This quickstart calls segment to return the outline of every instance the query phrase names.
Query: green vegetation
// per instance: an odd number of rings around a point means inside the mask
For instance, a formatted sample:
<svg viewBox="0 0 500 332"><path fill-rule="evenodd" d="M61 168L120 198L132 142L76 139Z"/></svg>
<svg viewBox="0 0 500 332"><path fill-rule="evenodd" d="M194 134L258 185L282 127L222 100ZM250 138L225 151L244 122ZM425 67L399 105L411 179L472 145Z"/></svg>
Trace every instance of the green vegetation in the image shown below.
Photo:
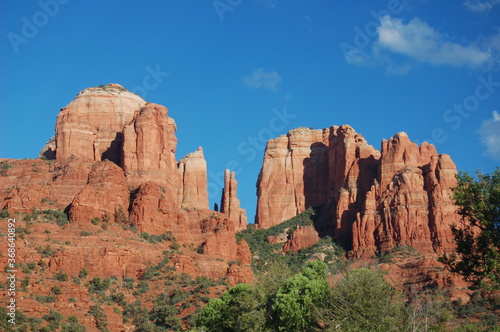
<svg viewBox="0 0 500 332"><path fill-rule="evenodd" d="M315 245L301 250L295 253L289 252L285 255L281 254L283 243L269 244L267 239L271 237L286 236L291 233L299 226L311 226L316 224L319 214L319 208L310 208L295 217L278 225L265 229L255 229L253 225L249 225L248 229L237 234L237 240L244 239L248 244L254 257L252 264L255 272L263 272L270 266L281 263L291 268L294 273L299 272L304 265L306 261L312 259L314 255L319 253L324 254L324 261L328 263L328 268L331 273L339 273L347 267L348 263L344 258L346 253L343 248L334 242L332 238L328 236L324 237Z"/></svg>
<svg viewBox="0 0 500 332"><path fill-rule="evenodd" d="M463 217L463 222L459 225L453 225L452 230L456 243L456 254L441 256L441 261L445 263L452 271L461 274L465 280L472 282L474 288L480 288L494 290L500 290L500 167L492 175L477 173L477 181L464 171L457 176L458 183L453 196L455 203L458 207L458 213Z"/></svg>
<svg viewBox="0 0 500 332"><path fill-rule="evenodd" d="M148 242L155 244L155 243L162 242L171 241L175 241L175 237L173 237L172 232L169 231L160 235L150 235L147 233L141 233L141 238L142 238Z"/></svg>
<svg viewBox="0 0 500 332"><path fill-rule="evenodd" d="M13 164L10 163L5 161L1 161L0 164L0 176L8 176L8 170L13 167Z"/></svg>
<svg viewBox="0 0 500 332"><path fill-rule="evenodd" d="M100 305L95 305L89 308L88 315L93 316L95 320L95 324L98 330L104 332L109 331L107 328L107 316L104 311Z"/></svg>
<svg viewBox="0 0 500 332"><path fill-rule="evenodd" d="M231 288L219 298L212 299L201 311L196 321L197 326L208 331L308 331L322 330L333 331L401 331L404 323L404 303L398 292L383 279L380 273L364 268L349 271L344 277L332 290L327 281L327 265L320 261L306 263L302 271L283 280L275 270L271 278L263 280L255 286L239 284Z"/></svg>

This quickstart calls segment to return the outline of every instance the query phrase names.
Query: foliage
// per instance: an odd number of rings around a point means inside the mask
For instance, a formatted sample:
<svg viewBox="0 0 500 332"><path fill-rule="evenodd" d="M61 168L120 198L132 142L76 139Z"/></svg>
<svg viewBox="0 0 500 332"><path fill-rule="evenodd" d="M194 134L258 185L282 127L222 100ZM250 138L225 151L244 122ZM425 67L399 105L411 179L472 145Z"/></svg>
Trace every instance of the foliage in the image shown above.
<svg viewBox="0 0 500 332"><path fill-rule="evenodd" d="M318 322L314 312L314 307L320 304L329 291L329 287L326 278L326 264L318 261L308 263L301 273L290 277L285 280L271 281L269 277L265 282L265 287L253 286L246 284L238 284L230 289L219 298L213 299L201 310L196 323L199 328L203 327L210 331L307 331Z"/></svg>
<svg viewBox="0 0 500 332"><path fill-rule="evenodd" d="M102 308L98 305L95 305L89 308L88 314L94 317L95 319L96 326L99 331L108 331L107 326L107 316Z"/></svg>
<svg viewBox="0 0 500 332"><path fill-rule="evenodd" d="M452 230L456 243L456 254L445 255L439 259L448 266L451 271L461 274L465 280L472 282L474 288L480 287L492 290L500 290L500 168L497 168L492 175L477 173L478 181L464 171L457 175L458 184L453 191L454 202L458 207L457 213L462 216L463 222L459 225L453 225Z"/></svg>
<svg viewBox="0 0 500 332"><path fill-rule="evenodd" d="M67 215L64 211L51 209L48 209L41 212L44 213L46 218L52 221L55 221L58 226L63 226L69 223L71 223L70 222Z"/></svg>
<svg viewBox="0 0 500 332"><path fill-rule="evenodd" d="M401 326L404 305L395 289L383 279L380 273L366 268L359 268L347 272L343 278L332 290L321 312L326 324L330 326L333 330L342 331L397 331Z"/></svg>
<svg viewBox="0 0 500 332"><path fill-rule="evenodd" d="M282 287L277 291L272 308L275 312L277 320L277 326L279 331L301 331L310 330L317 325L317 318L314 313L315 309L326 298L329 293L329 286L326 277L326 264L320 261L315 261L309 263L304 269L302 273L293 276L286 281Z"/></svg>
<svg viewBox="0 0 500 332"><path fill-rule="evenodd" d="M64 282L68 281L68 275L62 271L58 271L53 277L54 280Z"/></svg>
<svg viewBox="0 0 500 332"><path fill-rule="evenodd" d="M244 231L237 234L237 240L244 239L248 244L254 257L252 264L255 272L263 272L269 267L278 264L284 264L290 267L294 273L298 273L308 260L312 259L314 254L320 252L325 254L325 262L334 263L330 267L332 273L338 273L344 270L347 266L346 261L338 258L345 255L345 251L328 236L322 238L316 245L306 248L294 253L290 252L285 255L280 254L283 244L281 243L271 244L266 241L271 236L277 236L281 234L290 233L299 226L314 225L319 217L320 208L310 208L291 219L280 224L266 229L255 229L252 224Z"/></svg>
<svg viewBox="0 0 500 332"><path fill-rule="evenodd" d="M254 295L254 289L251 285L240 283L230 289L219 298L214 298L200 311L196 323L199 327L203 326L209 331L225 332L236 331L264 331L265 319L263 311L258 308L259 303L257 299Z"/></svg>
<svg viewBox="0 0 500 332"><path fill-rule="evenodd" d="M8 210L7 209L3 209L1 210L0 211L0 218L10 218L10 214Z"/></svg>
<svg viewBox="0 0 500 332"><path fill-rule="evenodd" d="M10 163L5 161L1 161L0 164L0 176L6 176L8 175L7 172L9 169L13 167L13 164Z"/></svg>
<svg viewBox="0 0 500 332"><path fill-rule="evenodd" d="M51 257L55 255L57 251L57 249L52 249L48 244L45 248L39 247L36 248L37 252L40 253L43 258Z"/></svg>
<svg viewBox="0 0 500 332"><path fill-rule="evenodd" d="M161 234L162 235L151 235L147 233L141 233L141 238L151 243L155 244L159 242L171 241L175 241L175 239L172 234L173 233L169 231L169 232Z"/></svg>
<svg viewBox="0 0 500 332"><path fill-rule="evenodd" d="M88 283L88 287L89 291L90 294L94 293L99 294L103 294L108 290L111 285L111 279L109 278L101 279L100 277L96 276Z"/></svg>
<svg viewBox="0 0 500 332"><path fill-rule="evenodd" d="M43 320L47 321L49 325L47 326L50 332L58 329L64 317L58 312L54 310L50 310L50 312L42 317L44 319Z"/></svg>

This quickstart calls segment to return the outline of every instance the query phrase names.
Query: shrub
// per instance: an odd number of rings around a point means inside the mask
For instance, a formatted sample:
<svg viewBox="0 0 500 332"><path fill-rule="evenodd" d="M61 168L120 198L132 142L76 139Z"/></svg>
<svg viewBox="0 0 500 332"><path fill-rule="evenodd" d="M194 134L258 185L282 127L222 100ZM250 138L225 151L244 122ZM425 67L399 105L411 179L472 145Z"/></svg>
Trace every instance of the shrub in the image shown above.
<svg viewBox="0 0 500 332"><path fill-rule="evenodd" d="M94 317L96 322L96 326L99 331L108 331L107 328L107 316L102 308L98 305L95 305L89 308L88 314Z"/></svg>
<svg viewBox="0 0 500 332"><path fill-rule="evenodd" d="M89 293L103 294L108 290L111 285L111 281L110 278L101 279L100 277L94 277L89 283L88 285Z"/></svg>
<svg viewBox="0 0 500 332"><path fill-rule="evenodd" d="M327 299L326 308L323 313L323 317L333 326L338 325L342 331L398 331L402 323L402 317L404 305L399 295L395 289L383 279L380 273L366 268L360 268L348 272L340 282L332 289L331 294Z"/></svg>
<svg viewBox="0 0 500 332"><path fill-rule="evenodd" d="M68 281L68 275L65 273L61 271L59 271L54 275L53 279L59 281L64 282Z"/></svg>
<svg viewBox="0 0 500 332"><path fill-rule="evenodd" d="M79 278L84 279L88 276L88 272L84 267L80 272L78 276Z"/></svg>

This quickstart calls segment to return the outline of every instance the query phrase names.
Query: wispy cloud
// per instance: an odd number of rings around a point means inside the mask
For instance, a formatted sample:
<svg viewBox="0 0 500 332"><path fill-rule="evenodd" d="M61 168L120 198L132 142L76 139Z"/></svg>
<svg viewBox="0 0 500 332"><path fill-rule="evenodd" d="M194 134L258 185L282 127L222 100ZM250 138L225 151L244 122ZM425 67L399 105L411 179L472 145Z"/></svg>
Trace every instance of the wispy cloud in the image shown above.
<svg viewBox="0 0 500 332"><path fill-rule="evenodd" d="M462 45L452 41L445 35L440 33L426 23L417 18L412 19L409 23L404 24L402 20L385 16L381 18L380 25L378 29L378 38L377 45L380 49L384 49L394 53L401 54L421 62L430 63L436 65L450 65L460 67L466 66L471 67L476 67L484 64L490 61L492 57L491 53L487 50L480 50L474 45Z"/></svg>
<svg viewBox="0 0 500 332"><path fill-rule="evenodd" d="M253 70L252 74L243 78L243 84L249 88L258 89L262 88L274 91L278 90L279 86L282 82L282 78L276 70L271 71L267 71L263 68L258 68L260 69Z"/></svg>
<svg viewBox="0 0 500 332"><path fill-rule="evenodd" d="M499 5L500 4L500 0L468 0L464 2L464 4L468 10L479 13L484 12L490 11L495 5Z"/></svg>
<svg viewBox="0 0 500 332"><path fill-rule="evenodd" d="M485 145L487 149L485 152L485 154L496 160L500 160L500 115L497 111L493 111L493 118L484 121L478 132L481 136L481 142Z"/></svg>

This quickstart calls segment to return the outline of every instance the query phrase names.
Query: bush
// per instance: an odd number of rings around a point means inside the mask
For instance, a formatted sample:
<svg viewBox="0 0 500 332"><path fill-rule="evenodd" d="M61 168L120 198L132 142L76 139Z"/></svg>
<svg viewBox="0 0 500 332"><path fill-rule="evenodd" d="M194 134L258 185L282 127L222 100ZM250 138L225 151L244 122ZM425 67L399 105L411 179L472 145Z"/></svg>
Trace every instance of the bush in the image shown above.
<svg viewBox="0 0 500 332"><path fill-rule="evenodd" d="M332 290L326 302L326 309L322 311L322 315L331 326L339 326L341 331L398 331L401 326L404 305L399 295L393 287L384 280L380 273L374 271L366 268L360 268L347 272L344 277Z"/></svg>
<svg viewBox="0 0 500 332"><path fill-rule="evenodd" d="M68 275L65 273L61 271L60 271L56 273L53 278L54 280L64 282L68 281Z"/></svg>
<svg viewBox="0 0 500 332"><path fill-rule="evenodd" d="M111 285L111 280L108 278L102 279L99 277L94 277L89 283L88 285L89 293L103 294L108 290Z"/></svg>
<svg viewBox="0 0 500 332"><path fill-rule="evenodd" d="M10 218L10 214L8 210L7 209L3 209L1 210L0 211L0 218Z"/></svg>
<svg viewBox="0 0 500 332"><path fill-rule="evenodd" d="M102 308L98 305L95 305L89 308L88 314L94 317L95 319L96 326L99 331L108 331L107 328L107 316Z"/></svg>

